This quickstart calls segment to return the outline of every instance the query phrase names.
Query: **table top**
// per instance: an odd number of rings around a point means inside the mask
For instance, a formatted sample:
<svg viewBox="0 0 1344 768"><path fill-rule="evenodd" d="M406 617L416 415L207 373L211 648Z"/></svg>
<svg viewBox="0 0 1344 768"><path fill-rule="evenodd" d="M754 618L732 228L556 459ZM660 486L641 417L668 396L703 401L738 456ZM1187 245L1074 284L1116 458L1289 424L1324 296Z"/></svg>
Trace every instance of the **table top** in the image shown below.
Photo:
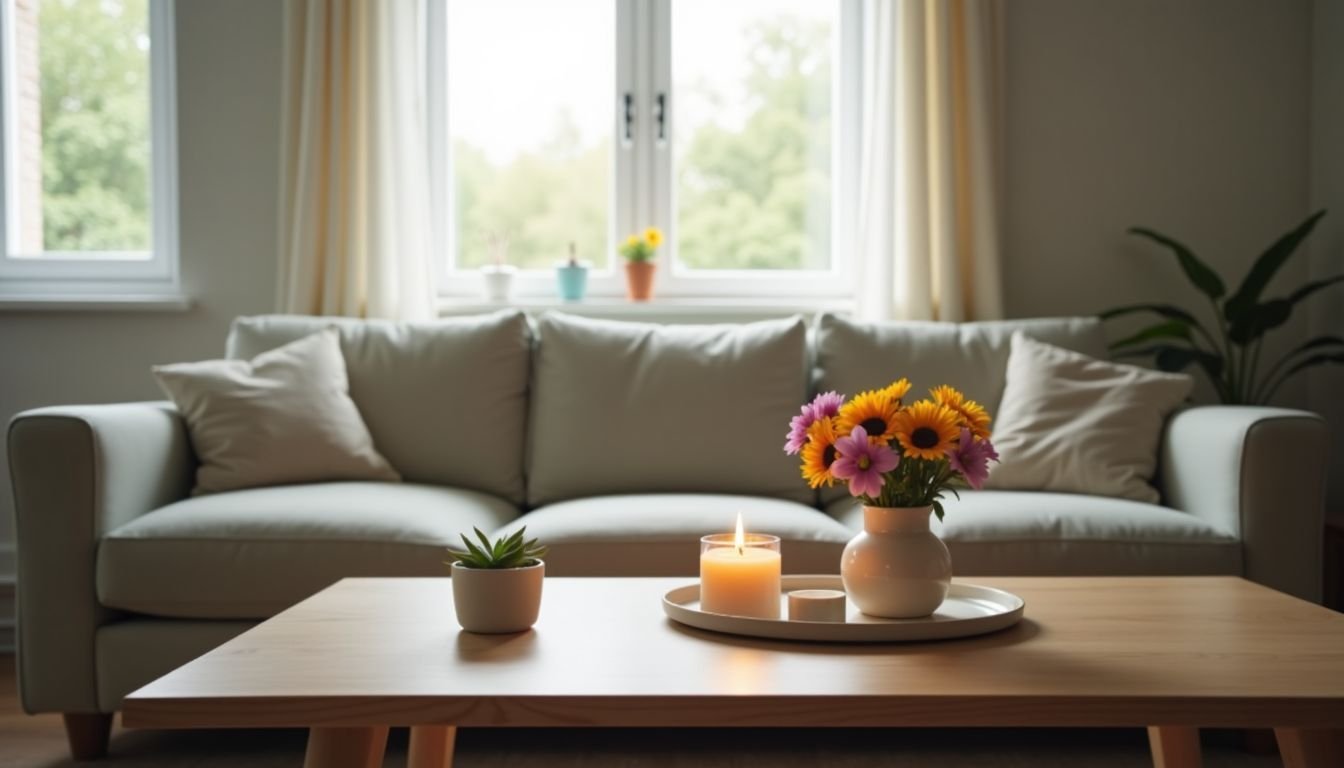
<svg viewBox="0 0 1344 768"><path fill-rule="evenodd" d="M960 580L1008 590L1026 599L1025 619L1009 630L974 638L905 644L835 645L763 640L697 631L663 616L661 595L692 580L684 578L547 578L540 617L533 630L515 635L477 635L458 631L448 579L345 579L128 696L122 708L125 726L154 728L451 724L465 726L609 726L1158 725L1338 727L1344 720L1344 615L1234 577L978 577Z"/></svg>

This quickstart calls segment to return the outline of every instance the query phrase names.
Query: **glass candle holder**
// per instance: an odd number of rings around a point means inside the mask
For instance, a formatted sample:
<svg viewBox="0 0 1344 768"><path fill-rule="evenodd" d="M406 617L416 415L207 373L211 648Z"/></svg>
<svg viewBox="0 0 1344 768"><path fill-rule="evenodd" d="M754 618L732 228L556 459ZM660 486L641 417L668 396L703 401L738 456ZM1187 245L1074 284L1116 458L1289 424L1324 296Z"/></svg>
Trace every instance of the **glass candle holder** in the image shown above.
<svg viewBox="0 0 1344 768"><path fill-rule="evenodd" d="M714 534L701 537L700 574L700 609L711 613L769 619L780 619L782 560L779 537L765 534L744 534L740 544L736 534Z"/></svg>

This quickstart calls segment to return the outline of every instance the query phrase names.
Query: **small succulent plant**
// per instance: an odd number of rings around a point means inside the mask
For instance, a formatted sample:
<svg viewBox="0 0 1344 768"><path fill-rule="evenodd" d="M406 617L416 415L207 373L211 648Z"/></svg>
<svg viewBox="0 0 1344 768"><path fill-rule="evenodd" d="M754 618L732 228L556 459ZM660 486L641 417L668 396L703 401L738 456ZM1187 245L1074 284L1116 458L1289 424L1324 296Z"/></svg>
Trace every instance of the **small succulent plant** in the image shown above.
<svg viewBox="0 0 1344 768"><path fill-rule="evenodd" d="M537 539L525 540L525 526L509 536L500 538L492 544L487 536L480 529L472 527L474 532L480 543L476 544L464 534L460 534L465 550L448 549L449 554L464 567L479 569L505 569L535 566L546 553L546 547L539 545Z"/></svg>

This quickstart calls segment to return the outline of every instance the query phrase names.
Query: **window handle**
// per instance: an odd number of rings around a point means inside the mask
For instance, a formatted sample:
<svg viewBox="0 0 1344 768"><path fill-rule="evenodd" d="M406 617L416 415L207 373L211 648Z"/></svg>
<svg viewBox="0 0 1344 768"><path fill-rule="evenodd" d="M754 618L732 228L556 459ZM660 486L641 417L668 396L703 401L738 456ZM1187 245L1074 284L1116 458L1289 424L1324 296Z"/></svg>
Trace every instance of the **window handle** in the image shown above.
<svg viewBox="0 0 1344 768"><path fill-rule="evenodd" d="M655 98L655 119L657 126L657 141L661 144L666 143L666 94L659 92Z"/></svg>
<svg viewBox="0 0 1344 768"><path fill-rule="evenodd" d="M623 96L623 120L624 124L623 135L623 141L624 145L629 146L633 140L633 125L635 117L635 103L633 94L630 92L625 92Z"/></svg>

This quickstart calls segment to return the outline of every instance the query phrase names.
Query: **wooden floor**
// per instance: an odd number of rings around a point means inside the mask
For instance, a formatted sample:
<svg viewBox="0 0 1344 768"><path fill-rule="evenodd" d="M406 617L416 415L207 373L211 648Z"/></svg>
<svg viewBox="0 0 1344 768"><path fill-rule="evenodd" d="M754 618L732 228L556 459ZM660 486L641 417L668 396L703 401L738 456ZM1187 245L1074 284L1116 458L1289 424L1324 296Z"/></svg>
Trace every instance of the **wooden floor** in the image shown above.
<svg viewBox="0 0 1344 768"><path fill-rule="evenodd" d="M918 766L954 766L968 768L1065 768L1135 768L1151 766L1146 737L1142 729L873 729L869 730L669 729L463 729L458 742L457 768L782 768L825 766L829 768L914 768ZM117 768L168 768L175 765L196 768L299 768L307 735L297 730L251 731L127 731L114 726L110 757L102 762ZM0 768L72 768L91 765L69 760L60 718L56 715L29 716L20 711L13 656L0 655ZM1280 765L1277 756L1256 756L1239 749L1234 733L1205 734L1204 768L1267 768ZM389 768L405 765L406 733L393 730L386 763Z"/></svg>

